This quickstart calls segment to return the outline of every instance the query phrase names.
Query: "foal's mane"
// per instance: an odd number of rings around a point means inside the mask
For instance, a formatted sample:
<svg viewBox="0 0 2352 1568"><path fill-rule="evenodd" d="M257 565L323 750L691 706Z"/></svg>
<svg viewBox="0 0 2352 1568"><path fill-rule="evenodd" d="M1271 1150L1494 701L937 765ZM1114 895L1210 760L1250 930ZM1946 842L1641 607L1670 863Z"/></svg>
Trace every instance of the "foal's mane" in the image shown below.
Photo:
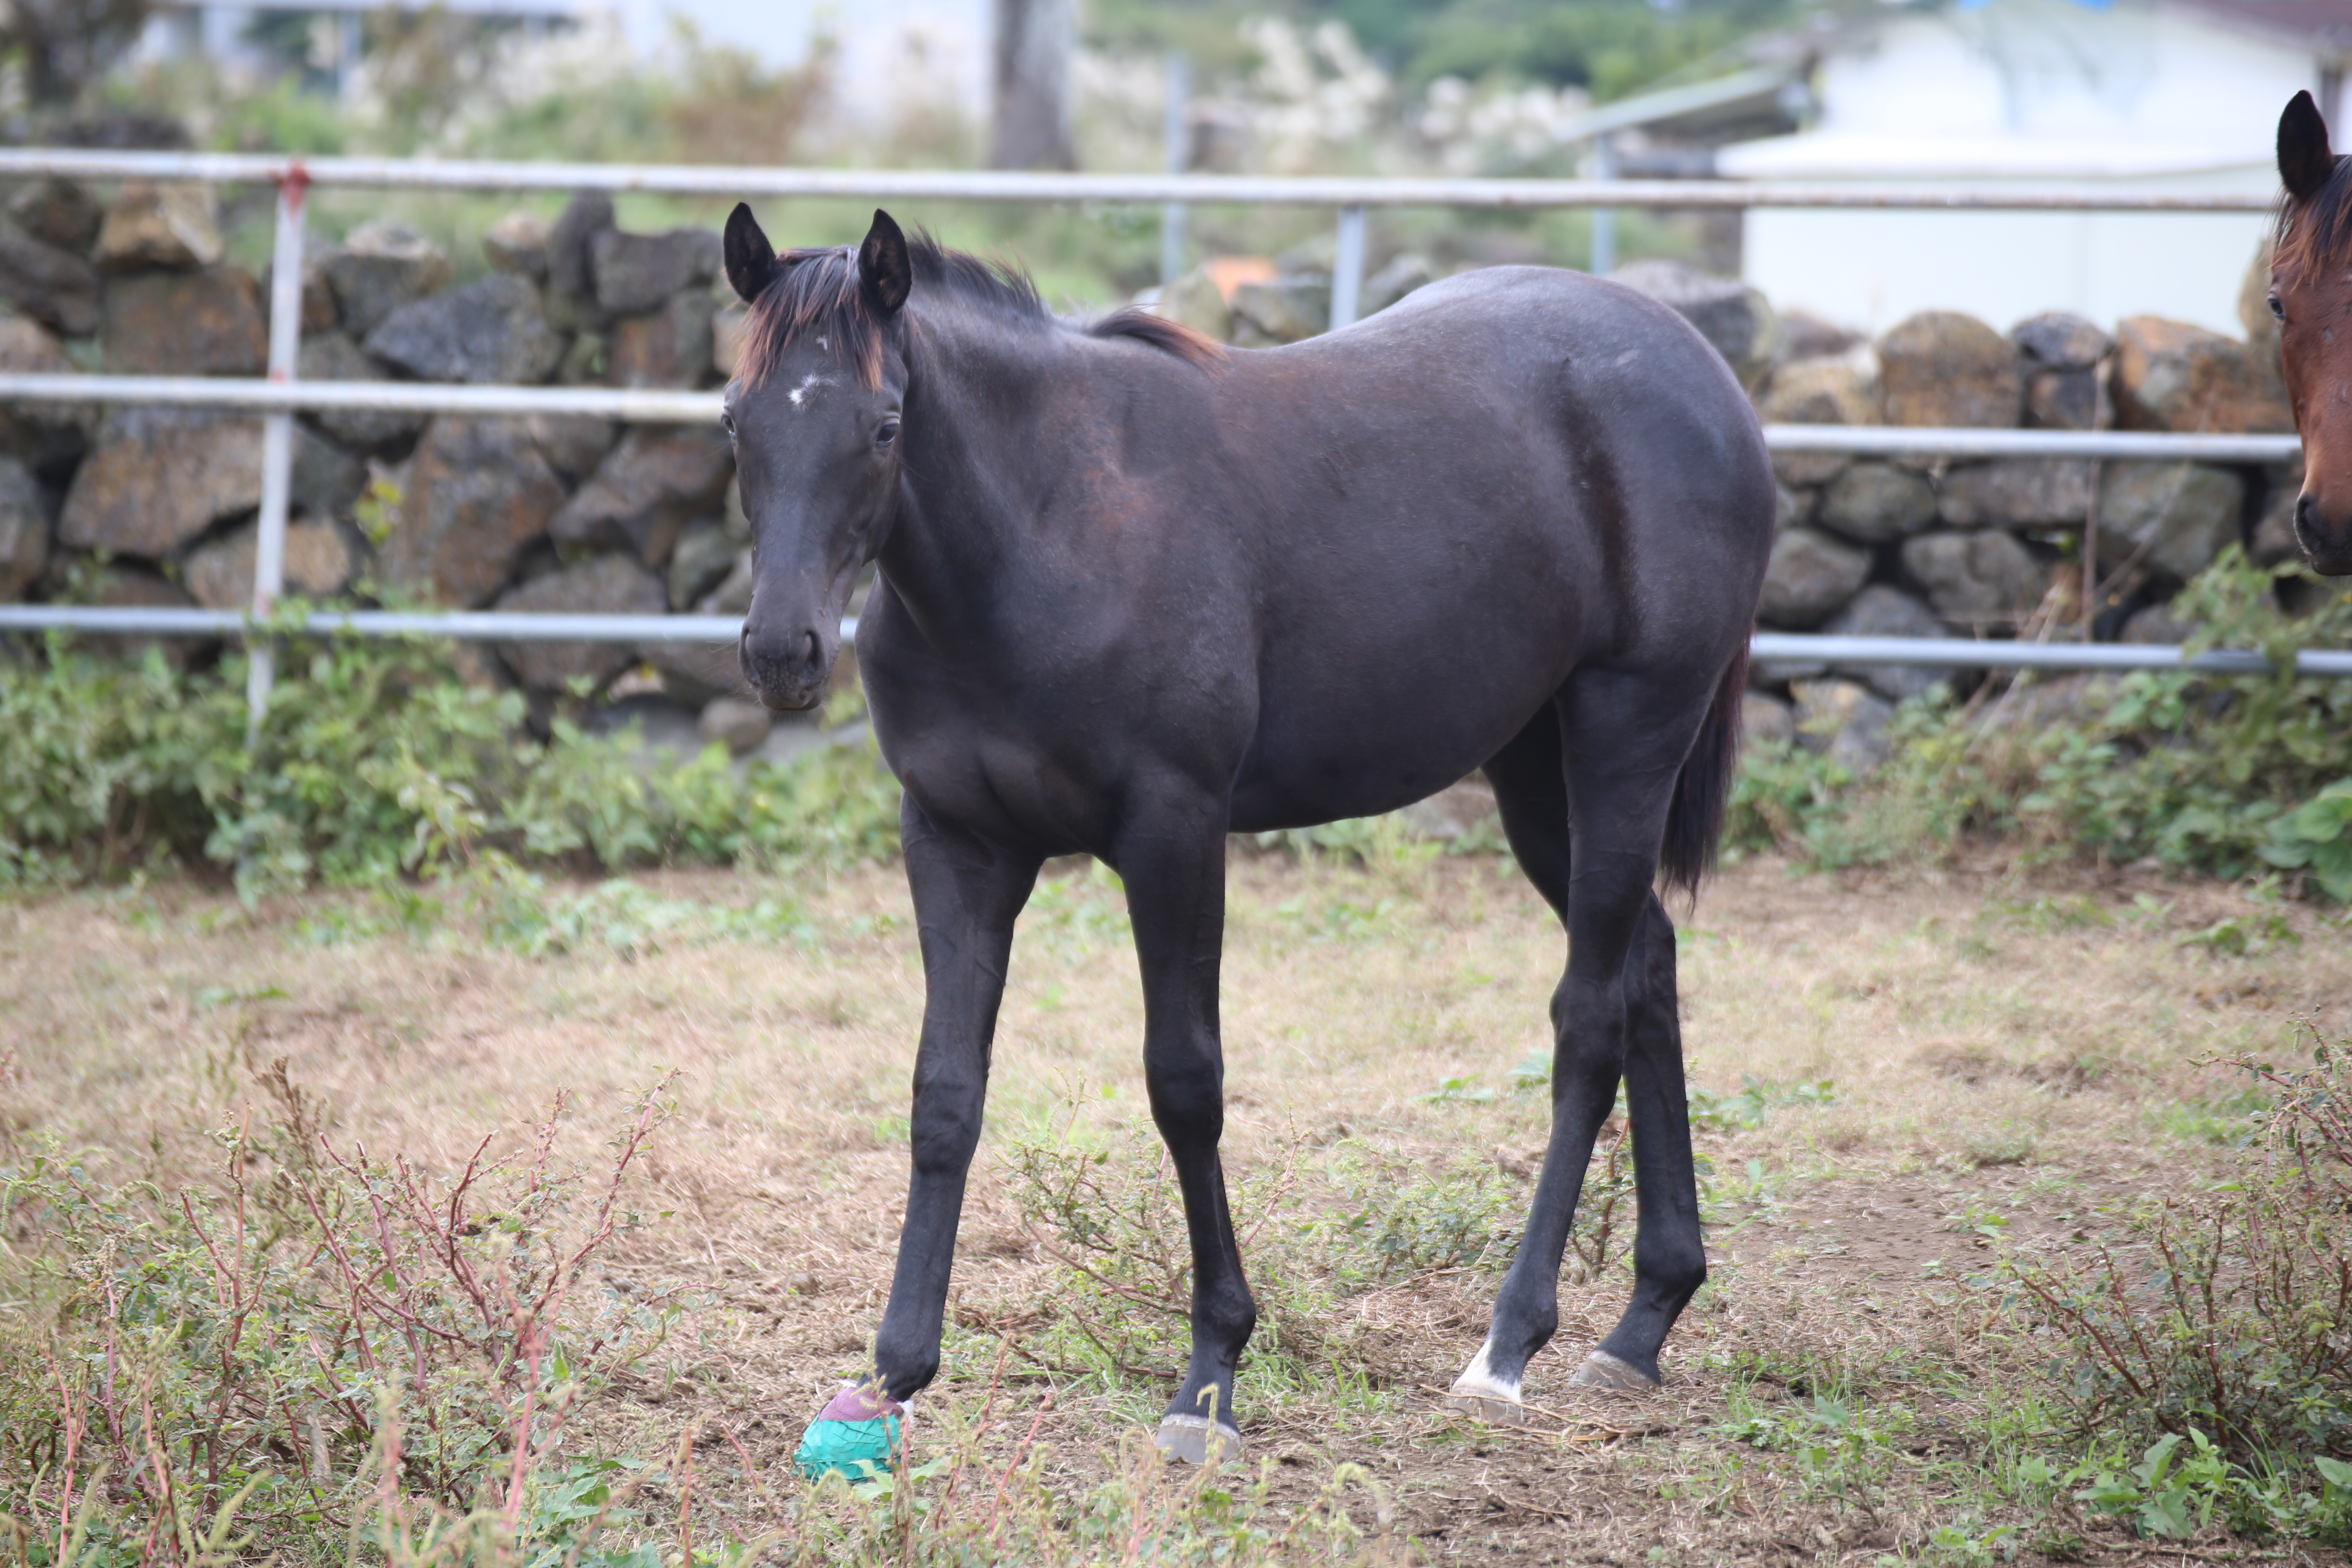
<svg viewBox="0 0 2352 1568"><path fill-rule="evenodd" d="M824 247L780 251L778 275L752 304L740 364L746 380L754 386L766 379L788 350L814 333L871 389L880 386L884 326L862 290L856 247ZM1050 312L1026 272L1013 265L953 250L919 229L906 241L917 297L947 298L1006 319L1097 338L1132 338L1200 367L1223 358L1223 347L1192 329L1137 307L1126 307L1082 326L1066 321Z"/></svg>
<svg viewBox="0 0 2352 1568"><path fill-rule="evenodd" d="M2327 182L2309 200L2297 202L2291 196L2283 196L2277 214L2273 251L2279 262L2305 270L2327 267L2352 247L2352 158L2338 157Z"/></svg>

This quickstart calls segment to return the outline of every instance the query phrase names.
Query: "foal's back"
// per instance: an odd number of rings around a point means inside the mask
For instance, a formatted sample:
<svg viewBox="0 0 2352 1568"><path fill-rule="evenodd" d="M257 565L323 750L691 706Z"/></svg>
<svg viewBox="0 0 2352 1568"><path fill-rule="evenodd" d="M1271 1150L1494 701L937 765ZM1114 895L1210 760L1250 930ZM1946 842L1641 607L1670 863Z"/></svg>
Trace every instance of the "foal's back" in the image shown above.
<svg viewBox="0 0 2352 1568"><path fill-rule="evenodd" d="M1748 634L1772 531L1774 487L1756 416L1726 365L1682 317L1643 296L1579 272L1500 267L1438 282L1356 327L1286 349L1234 355L1209 398L1234 484L1219 486L1247 567L1257 658L1258 723L1235 793L1236 828L1387 810L1442 787L1494 755L1580 667L1721 668Z"/></svg>

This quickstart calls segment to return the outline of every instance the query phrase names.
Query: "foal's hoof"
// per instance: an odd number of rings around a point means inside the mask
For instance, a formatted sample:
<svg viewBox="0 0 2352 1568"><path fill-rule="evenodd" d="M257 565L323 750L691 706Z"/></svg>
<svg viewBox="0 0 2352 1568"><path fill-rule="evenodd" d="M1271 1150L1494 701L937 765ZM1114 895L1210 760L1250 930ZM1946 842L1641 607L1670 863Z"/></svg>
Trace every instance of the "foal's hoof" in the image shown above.
<svg viewBox="0 0 2352 1568"><path fill-rule="evenodd" d="M1235 1426L1205 1416L1191 1415L1166 1415L1154 1436L1155 1445L1164 1458L1198 1465L1240 1459L1244 1449L1243 1438Z"/></svg>
<svg viewBox="0 0 2352 1568"><path fill-rule="evenodd" d="M795 1455L797 1467L804 1477L813 1480L835 1472L855 1479L865 1479L890 1469L901 1455L905 1426L913 1419L904 1405L872 1388L847 1384L808 1427Z"/></svg>
<svg viewBox="0 0 2352 1568"><path fill-rule="evenodd" d="M1591 1352L1570 1379L1570 1384L1609 1392L1644 1394L1659 1392L1662 1384L1622 1360L1603 1351L1596 1350Z"/></svg>
<svg viewBox="0 0 2352 1568"><path fill-rule="evenodd" d="M1476 1357L1454 1384L1444 1402L1444 1408L1486 1423L1509 1426L1528 1426L1538 1422L1521 1402L1519 1379L1500 1376L1491 1367L1491 1347L1483 1344Z"/></svg>

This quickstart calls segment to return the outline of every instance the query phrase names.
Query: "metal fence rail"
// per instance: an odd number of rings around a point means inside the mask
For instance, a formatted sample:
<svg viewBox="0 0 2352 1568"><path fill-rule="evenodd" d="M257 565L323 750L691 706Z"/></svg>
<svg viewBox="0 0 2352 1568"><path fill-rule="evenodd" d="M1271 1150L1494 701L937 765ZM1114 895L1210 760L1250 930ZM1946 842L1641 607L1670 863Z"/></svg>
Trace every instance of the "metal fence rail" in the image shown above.
<svg viewBox="0 0 2352 1568"><path fill-rule="evenodd" d="M2088 672L2188 669L2218 674L2260 674L2273 668L2268 657L2255 650L2211 650L2192 657L2178 645L2078 644L1931 639L1758 632L1751 640L1751 657L1759 662L1849 668L1874 666ZM588 641L727 647L738 640L743 621L730 616L319 610L302 616L301 629L320 635L428 636L478 641ZM0 605L0 634L66 629L92 635L214 637L246 635L254 626L243 612L185 608ZM2352 678L2352 650L2305 650L2295 658L2299 676ZM842 629L845 640L856 637L858 617L846 616Z"/></svg>
<svg viewBox="0 0 2352 1568"><path fill-rule="evenodd" d="M0 148L0 179L46 176L275 184L278 194L267 379L0 374L0 403L128 404L245 409L264 416L263 471L251 612L0 605L0 632L62 627L115 635L250 637L256 646L247 696L257 716L275 678L265 626L281 593L295 413L352 408L479 416L581 415L639 423L698 424L718 418L719 395L678 390L296 381L307 192L316 184L373 189L646 192L670 195L979 202L1283 205L1337 208L1339 239L1332 324L1348 325L1360 290L1368 207L1440 206L1497 209L1824 207L2239 214L2268 210L2269 196L2236 192L2090 189L2045 184L1974 184L1028 174L451 161ZM1766 427L1772 450L1880 455L2269 463L2297 455L2295 437L1786 426ZM734 641L740 623L728 617L337 611L310 614L310 628L372 636L418 634L499 640L604 640L640 643ZM1758 635L1756 657L1784 662L1912 664L1946 668L2177 668L2179 648ZM2315 675L2352 674L2352 654L2304 654L2300 668ZM2211 653L2192 665L2218 670L2265 668L2259 654Z"/></svg>

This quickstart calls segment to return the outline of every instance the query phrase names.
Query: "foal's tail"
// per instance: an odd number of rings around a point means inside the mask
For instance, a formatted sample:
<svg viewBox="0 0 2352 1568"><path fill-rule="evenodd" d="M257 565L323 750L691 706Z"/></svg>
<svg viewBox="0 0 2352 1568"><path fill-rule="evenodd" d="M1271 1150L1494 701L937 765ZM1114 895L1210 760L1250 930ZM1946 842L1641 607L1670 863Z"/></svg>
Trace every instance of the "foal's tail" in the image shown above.
<svg viewBox="0 0 2352 1568"><path fill-rule="evenodd" d="M1660 871L1666 885L1695 898L1700 883L1713 868L1740 749L1742 706L1749 663L1749 646L1744 638L1721 679L1709 710L1675 783L1661 850Z"/></svg>

